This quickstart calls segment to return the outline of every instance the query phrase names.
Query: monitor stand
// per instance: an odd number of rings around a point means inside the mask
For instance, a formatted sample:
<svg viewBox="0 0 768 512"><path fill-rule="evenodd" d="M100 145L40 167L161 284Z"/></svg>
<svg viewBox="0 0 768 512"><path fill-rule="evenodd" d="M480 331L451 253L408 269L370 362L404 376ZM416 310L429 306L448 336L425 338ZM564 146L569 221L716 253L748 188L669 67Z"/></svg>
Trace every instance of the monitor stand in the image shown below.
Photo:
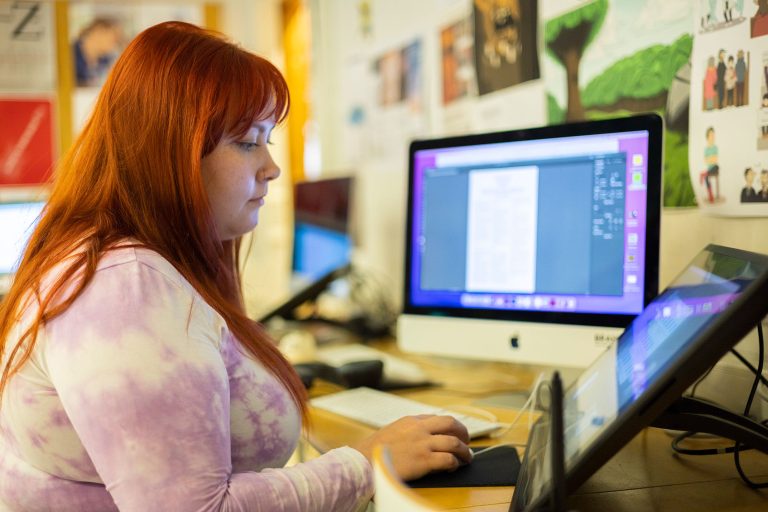
<svg viewBox="0 0 768 512"><path fill-rule="evenodd" d="M744 415L735 413L713 403L694 397L681 397L653 422L652 426L661 428L712 434L729 439L768 454L768 427Z"/></svg>

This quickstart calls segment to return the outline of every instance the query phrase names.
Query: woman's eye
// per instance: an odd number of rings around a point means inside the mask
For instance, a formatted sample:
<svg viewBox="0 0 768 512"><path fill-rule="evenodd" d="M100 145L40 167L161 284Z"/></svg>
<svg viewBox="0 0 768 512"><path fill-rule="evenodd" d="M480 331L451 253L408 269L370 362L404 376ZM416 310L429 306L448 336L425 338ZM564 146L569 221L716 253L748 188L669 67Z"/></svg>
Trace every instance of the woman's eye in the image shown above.
<svg viewBox="0 0 768 512"><path fill-rule="evenodd" d="M250 151L254 149L260 145L256 142L240 141L237 144L239 148L246 151Z"/></svg>

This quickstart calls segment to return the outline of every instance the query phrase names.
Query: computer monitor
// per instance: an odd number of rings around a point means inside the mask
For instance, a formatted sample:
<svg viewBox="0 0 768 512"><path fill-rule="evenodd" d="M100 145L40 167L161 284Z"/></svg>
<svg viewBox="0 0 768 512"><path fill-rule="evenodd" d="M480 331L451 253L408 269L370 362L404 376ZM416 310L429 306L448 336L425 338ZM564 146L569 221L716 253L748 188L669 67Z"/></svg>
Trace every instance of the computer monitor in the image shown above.
<svg viewBox="0 0 768 512"><path fill-rule="evenodd" d="M657 293L663 124L659 115L649 115L420 141L411 143L403 311L398 321L398 343L404 351L566 367L583 367L592 362Z"/></svg>
<svg viewBox="0 0 768 512"><path fill-rule="evenodd" d="M29 238L45 205L45 201L37 201L14 202L0 203L0 295L4 295L10 287L12 277L17 268Z"/></svg>
<svg viewBox="0 0 768 512"><path fill-rule="evenodd" d="M636 318L615 343L587 368L563 395L564 489L571 494L640 431L648 425L716 434L768 453L768 428L757 421L691 397L681 397L688 387L761 321L768 311L768 256L712 245L700 252L675 280ZM532 429L514 495L511 511L546 510L553 470L548 451L553 444L545 433L548 427L546 414Z"/></svg>
<svg viewBox="0 0 768 512"><path fill-rule="evenodd" d="M331 271L347 265L350 261L352 242L349 224L350 201L352 177L342 177L311 181L299 182L294 187L294 239L292 265L293 279L298 288L305 286Z"/></svg>
<svg viewBox="0 0 768 512"><path fill-rule="evenodd" d="M353 246L350 224L350 213L353 182L353 177L339 177L296 183L294 187L294 216L293 245L290 288L291 296L284 302L258 319L263 323L275 317L292 318L293 310L304 302L314 299L334 282L349 272L351 253Z"/></svg>

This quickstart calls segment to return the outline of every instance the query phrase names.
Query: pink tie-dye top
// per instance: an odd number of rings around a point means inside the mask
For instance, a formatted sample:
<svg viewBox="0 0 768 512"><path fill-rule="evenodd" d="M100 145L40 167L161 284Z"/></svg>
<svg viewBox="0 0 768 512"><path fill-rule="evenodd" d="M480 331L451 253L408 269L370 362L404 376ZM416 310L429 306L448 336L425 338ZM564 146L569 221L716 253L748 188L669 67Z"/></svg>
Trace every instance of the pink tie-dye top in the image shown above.
<svg viewBox="0 0 768 512"><path fill-rule="evenodd" d="M122 247L105 254L91 284L66 312L42 327L30 361L8 382L0 411L0 510L73 512L94 511L332 511L355 510L365 506L373 494L372 469L360 452L345 446L309 462L283 468L300 436L300 416L286 389L265 368L244 355L222 319L166 260L150 250ZM28 309L9 339L11 347L33 312Z"/></svg>

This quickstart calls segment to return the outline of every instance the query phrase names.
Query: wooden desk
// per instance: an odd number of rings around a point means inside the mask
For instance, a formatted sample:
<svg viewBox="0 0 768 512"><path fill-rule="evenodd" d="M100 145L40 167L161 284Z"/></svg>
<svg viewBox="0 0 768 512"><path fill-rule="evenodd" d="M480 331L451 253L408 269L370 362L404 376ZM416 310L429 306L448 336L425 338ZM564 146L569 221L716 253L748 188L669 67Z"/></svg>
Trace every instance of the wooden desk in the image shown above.
<svg viewBox="0 0 768 512"><path fill-rule="evenodd" d="M570 500L571 506L580 511L713 511L735 510L746 511L768 511L768 490L755 491L746 487L738 477L731 454L708 456L678 456L670 447L671 437L663 430L648 427L638 435L578 490ZM431 358L402 356L420 363L430 376L444 385L438 388L406 391L397 394L436 405L471 404L502 391L528 390L541 368L498 363L442 361ZM443 509L507 512L514 487L475 487L463 488L417 489L419 493ZM309 442L321 452L360 440L374 430L359 423L325 411L312 409ZM742 468L754 481L768 481L768 455L753 451L741 453ZM514 428L495 441L518 444L522 455L528 432L528 417L522 417ZM480 406L495 414L500 421L511 421L517 413L514 409ZM311 393L316 396L337 390L333 385L323 383L314 387ZM376 347L396 353L390 343ZM489 439L476 440L473 444L488 444ZM701 447L712 441L696 440Z"/></svg>

